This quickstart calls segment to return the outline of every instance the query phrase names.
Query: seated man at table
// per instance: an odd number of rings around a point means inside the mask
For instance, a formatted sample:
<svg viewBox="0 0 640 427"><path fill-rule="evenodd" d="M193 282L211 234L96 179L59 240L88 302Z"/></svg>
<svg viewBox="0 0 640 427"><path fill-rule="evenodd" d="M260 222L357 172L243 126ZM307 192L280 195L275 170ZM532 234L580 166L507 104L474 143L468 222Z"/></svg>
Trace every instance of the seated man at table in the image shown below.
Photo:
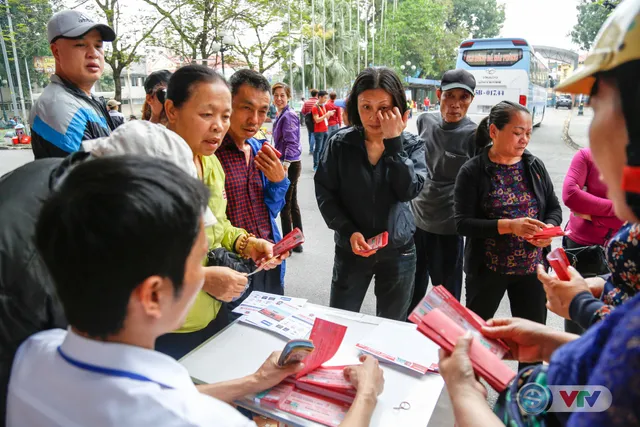
<svg viewBox="0 0 640 427"><path fill-rule="evenodd" d="M52 277L70 326L68 330L54 329L37 333L21 345L14 359L7 401L7 427L65 426L254 426L227 403L273 386L300 369L303 365L277 366L278 353L273 353L256 372L240 379L218 384L194 386L185 368L173 359L153 350L156 337L180 326L204 281L204 270L201 263L207 251L203 217L208 202L208 191L197 179L190 177L172 163L143 156L120 156L87 161L72 168L43 206L38 219L35 236L36 246ZM367 426L383 383L381 371L374 360L368 358L363 364L345 372L359 392L343 426Z"/></svg>

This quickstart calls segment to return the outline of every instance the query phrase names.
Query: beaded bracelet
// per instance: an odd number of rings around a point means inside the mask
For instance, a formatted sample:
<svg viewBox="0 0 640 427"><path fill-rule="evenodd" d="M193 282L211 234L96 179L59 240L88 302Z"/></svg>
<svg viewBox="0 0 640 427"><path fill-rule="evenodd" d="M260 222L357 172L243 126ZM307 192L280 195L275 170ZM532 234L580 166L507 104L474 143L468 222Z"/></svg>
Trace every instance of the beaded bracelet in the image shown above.
<svg viewBox="0 0 640 427"><path fill-rule="evenodd" d="M255 237L253 234L248 233L243 235L238 238L242 240L238 242L237 253L245 259L249 259L251 257L245 253L246 249L247 249L250 238Z"/></svg>

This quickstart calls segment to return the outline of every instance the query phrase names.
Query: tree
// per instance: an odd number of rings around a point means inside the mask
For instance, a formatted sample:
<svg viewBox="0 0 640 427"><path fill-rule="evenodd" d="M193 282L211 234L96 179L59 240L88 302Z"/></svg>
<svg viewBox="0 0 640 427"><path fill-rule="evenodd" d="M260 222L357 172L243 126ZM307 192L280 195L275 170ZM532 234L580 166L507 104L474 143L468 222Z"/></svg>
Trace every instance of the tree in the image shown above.
<svg viewBox="0 0 640 427"><path fill-rule="evenodd" d="M39 56L49 56L51 53L47 37L47 23L58 4L52 3L48 0L8 0L10 9L21 75L21 80L25 97L28 97L29 90L28 85L27 70L32 84L43 86L48 83L48 76L35 70L32 57ZM17 84L13 54L11 49L8 22L4 1L0 6L0 22L7 47L11 71L14 76L14 84ZM7 76L4 61L0 61L0 72L3 76ZM25 59L29 69L25 69Z"/></svg>
<svg viewBox="0 0 640 427"><path fill-rule="evenodd" d="M490 38L498 36L505 20L505 8L504 4L498 4L496 0L453 0L453 9L450 16L446 22L447 29L455 33L459 28L465 33L464 38Z"/></svg>
<svg viewBox="0 0 640 427"><path fill-rule="evenodd" d="M294 59L289 57L289 43L287 21L287 2L275 3L268 0L253 0L249 2L253 12L242 17L236 21L233 31L236 42L234 49L244 60L249 68L263 73L280 63L290 62ZM291 10L293 28L300 23L294 4ZM254 34L248 41L247 30ZM292 45L296 41L292 38ZM296 47L292 46L292 52Z"/></svg>
<svg viewBox="0 0 640 427"><path fill-rule="evenodd" d="M231 29L239 19L250 16L254 12L246 2L239 0L143 0L148 4L152 6L165 18L167 23L159 34L154 39L154 44L167 48L194 62L196 59L206 60L216 54L213 43L220 40L219 31L223 29Z"/></svg>
<svg viewBox="0 0 640 427"><path fill-rule="evenodd" d="M602 1L582 0L577 7L578 13L578 22L574 27L570 34L572 41L578 45L582 50L589 50L599 30L604 22L611 12L619 2L611 1Z"/></svg>
<svg viewBox="0 0 640 427"><path fill-rule="evenodd" d="M92 13L98 12L104 16L104 21L116 32L116 39L105 48L105 62L111 67L115 84L115 99L120 101L122 89L121 76L123 71L130 65L141 58L141 53L145 44L149 40L165 17L146 13L128 2L117 0L94 0L95 3L87 5L87 9Z"/></svg>
<svg viewBox="0 0 640 427"><path fill-rule="evenodd" d="M386 43L381 43L380 51L389 66L393 67L400 73L399 66L409 60L418 68L420 76L430 78L439 78L444 71L454 67L456 55L456 50L462 37L460 28L449 32L444 25L451 13L453 6L450 1L436 0L405 0L399 4L396 12L390 15L386 25L389 36Z"/></svg>

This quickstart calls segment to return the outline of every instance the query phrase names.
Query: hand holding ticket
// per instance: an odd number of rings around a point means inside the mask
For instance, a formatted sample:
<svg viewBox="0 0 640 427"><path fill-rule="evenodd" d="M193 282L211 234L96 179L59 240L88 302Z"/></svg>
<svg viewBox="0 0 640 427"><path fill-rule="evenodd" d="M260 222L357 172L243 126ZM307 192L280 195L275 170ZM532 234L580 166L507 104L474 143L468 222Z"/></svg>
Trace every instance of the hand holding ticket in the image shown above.
<svg viewBox="0 0 640 427"><path fill-rule="evenodd" d="M566 281L571 281L571 276L569 272L569 266L571 265L565 252L563 248L557 248L547 255L547 259L555 272L557 277L561 280Z"/></svg>
<svg viewBox="0 0 640 427"><path fill-rule="evenodd" d="M546 228L536 233L532 237L532 239L537 240L548 239L556 237L565 236L566 234L563 229L559 226L552 227Z"/></svg>
<svg viewBox="0 0 640 427"><path fill-rule="evenodd" d="M281 241L274 245L272 250L273 256L269 259L262 262L259 267L247 276L251 276L267 268L274 266L279 258L294 248L304 243L305 240L302 231L298 228L296 228L284 237Z"/></svg>

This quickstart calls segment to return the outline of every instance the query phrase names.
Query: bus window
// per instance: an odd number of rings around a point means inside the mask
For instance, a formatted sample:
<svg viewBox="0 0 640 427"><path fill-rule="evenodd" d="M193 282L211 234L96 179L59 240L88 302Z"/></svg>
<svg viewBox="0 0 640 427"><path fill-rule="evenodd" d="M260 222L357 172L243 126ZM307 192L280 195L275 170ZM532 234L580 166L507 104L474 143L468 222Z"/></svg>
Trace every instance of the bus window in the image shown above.
<svg viewBox="0 0 640 427"><path fill-rule="evenodd" d="M463 61L470 66L512 66L522 59L523 55L522 49L482 49L472 50L470 49L463 52Z"/></svg>

